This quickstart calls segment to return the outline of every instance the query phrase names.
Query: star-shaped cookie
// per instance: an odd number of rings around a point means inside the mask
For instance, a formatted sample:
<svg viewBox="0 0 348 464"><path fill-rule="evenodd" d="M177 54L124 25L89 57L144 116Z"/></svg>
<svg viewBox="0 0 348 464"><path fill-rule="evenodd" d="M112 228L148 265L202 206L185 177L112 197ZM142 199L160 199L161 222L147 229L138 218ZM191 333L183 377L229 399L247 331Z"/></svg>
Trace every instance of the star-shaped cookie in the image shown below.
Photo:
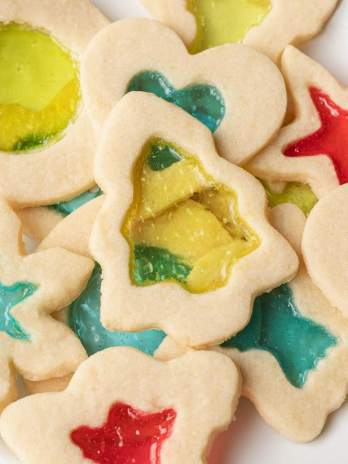
<svg viewBox="0 0 348 464"><path fill-rule="evenodd" d="M148 19L126 19L110 25L97 35L91 43L85 55L81 75L83 93L89 114L98 130L102 127L114 106L128 91L142 91L152 93L178 106L202 122L213 132L220 155L237 164L245 163L267 144L276 133L282 124L286 109L286 91L282 77L277 67L264 55L248 47L236 43L210 50L191 57L180 39L173 31L156 21Z"/></svg>
<svg viewBox="0 0 348 464"><path fill-rule="evenodd" d="M178 463L203 464L206 460L216 433L227 428L237 407L240 391L240 377L237 369L228 357L212 352L191 352L169 362L160 362L131 348L111 348L93 356L80 366L66 390L61 393L36 395L20 400L6 409L1 418L1 433L5 441L24 464L56 464L60 463L81 464L88 461L98 464L114 463L123 464L134 462L145 464L167 464Z"/></svg>
<svg viewBox="0 0 348 464"><path fill-rule="evenodd" d="M248 164L247 169L257 176L267 180L279 180L300 182L309 184L316 196L320 198L340 185L348 182L348 90L342 86L323 68L294 47L288 47L282 57L282 70L288 83L290 92L294 102L294 118L292 122L281 130L277 138Z"/></svg>
<svg viewBox="0 0 348 464"><path fill-rule="evenodd" d="M102 283L101 322L108 330L135 331L158 327L183 345L206 346L222 341L245 326L250 317L254 296L291 279L297 271L298 259L291 247L269 224L266 214L266 197L261 184L244 170L224 160L217 155L210 131L192 117L174 106L146 93L132 93L123 98L113 111L106 125L96 164L96 180L105 193L105 200L95 222L90 243L93 255L102 268L103 279Z"/></svg>
<svg viewBox="0 0 348 464"><path fill-rule="evenodd" d="M324 0L319 3L315 0L221 0L217 1L207 0L141 0L142 4L147 8L151 15L171 28L180 35L192 53L228 43L239 42L257 49L276 60L287 45L300 43L308 40L319 32L334 10L338 2L337 0Z"/></svg>
<svg viewBox="0 0 348 464"><path fill-rule="evenodd" d="M85 286L93 268L93 261L59 248L54 248L28 255L24 254L21 239L21 232L19 220L6 203L1 200L0 205L0 340L1 347L0 406L2 408L12 400L16 398L15 371L19 372L25 379L37 381L65 375L73 371L86 357L84 349L76 336L63 324L53 319L50 315L66 306L78 296Z"/></svg>
<svg viewBox="0 0 348 464"><path fill-rule="evenodd" d="M294 441L306 442L312 440L320 434L329 414L341 406L348 392L348 323L335 308L333 308L321 292L313 283L302 262L299 274L293 281L259 297L255 301L252 320L244 330L223 344L220 350L233 359L240 368L244 379L243 394L252 401L263 418L278 431ZM301 253L301 240L306 218L294 205L283 205L275 208L272 213L274 226L284 234L298 252Z"/></svg>

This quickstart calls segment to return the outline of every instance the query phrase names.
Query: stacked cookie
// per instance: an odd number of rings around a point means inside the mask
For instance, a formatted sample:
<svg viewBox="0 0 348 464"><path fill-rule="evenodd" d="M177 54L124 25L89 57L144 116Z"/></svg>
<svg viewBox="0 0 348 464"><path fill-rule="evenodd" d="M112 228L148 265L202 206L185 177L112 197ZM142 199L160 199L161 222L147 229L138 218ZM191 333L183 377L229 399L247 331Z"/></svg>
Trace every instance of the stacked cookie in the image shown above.
<svg viewBox="0 0 348 464"><path fill-rule="evenodd" d="M338 0L281 0L248 2L200 0L142 0L155 19L126 19L112 24L87 0L29 0L1 0L0 5L0 257L1 361L0 376L1 434L22 463L162 464L223 462L213 445L217 434L229 428L241 394L249 398L267 422L291 440L306 442L320 434L328 415L344 402L348 389L348 324L345 306L348 277L348 251L344 234L348 218L348 157L344 151L348 133L348 94L330 74L291 45L317 34L334 9ZM31 396L17 401L16 372L22 377ZM36 241L33 253L24 251L23 232Z"/></svg>

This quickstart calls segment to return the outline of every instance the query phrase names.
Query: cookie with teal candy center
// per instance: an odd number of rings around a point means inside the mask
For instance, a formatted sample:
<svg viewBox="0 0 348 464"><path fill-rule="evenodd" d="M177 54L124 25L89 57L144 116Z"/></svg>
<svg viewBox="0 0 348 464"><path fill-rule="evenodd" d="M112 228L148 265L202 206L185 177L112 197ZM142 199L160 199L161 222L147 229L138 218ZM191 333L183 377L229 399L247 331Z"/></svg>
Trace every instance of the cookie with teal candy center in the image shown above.
<svg viewBox="0 0 348 464"><path fill-rule="evenodd" d="M88 354L91 355L104 349L116 346L125 346L135 348L149 355L153 355L167 335L159 330L147 330L139 332L112 332L103 327L100 321L100 300L101 278L101 269L97 264L85 290L75 302L70 305L68 316L70 326L80 339Z"/></svg>
<svg viewBox="0 0 348 464"><path fill-rule="evenodd" d="M134 76L129 83L127 89L127 93L133 91L141 91L154 94L163 99L178 106L197 119L210 129L212 133L217 130L224 118L226 110L224 99L220 91L214 86L206 84L192 84L182 89L176 89L164 75L157 71L144 71Z"/></svg>
<svg viewBox="0 0 348 464"><path fill-rule="evenodd" d="M315 369L320 360L326 357L329 349L337 345L337 340L326 328L303 316L296 305L291 288L286 284L270 292L259 296L255 301L252 319L246 328L234 337L224 343L221 347L228 348L235 348L242 352L246 352L254 349L267 351L275 357L288 380L294 387L301 388L305 385L309 373Z"/></svg>

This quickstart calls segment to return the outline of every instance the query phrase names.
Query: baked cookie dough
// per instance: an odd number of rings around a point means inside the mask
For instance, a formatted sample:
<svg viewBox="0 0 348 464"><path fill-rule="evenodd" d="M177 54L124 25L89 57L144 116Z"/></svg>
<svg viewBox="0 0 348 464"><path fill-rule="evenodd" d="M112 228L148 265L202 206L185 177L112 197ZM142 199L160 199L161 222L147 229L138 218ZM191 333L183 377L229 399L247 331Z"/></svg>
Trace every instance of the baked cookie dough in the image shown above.
<svg viewBox="0 0 348 464"><path fill-rule="evenodd" d="M90 243L93 255L102 268L103 278L102 285L101 318L103 325L110 330L134 331L157 327L182 344L199 347L221 342L246 325L251 314L252 301L256 295L291 279L297 271L298 259L291 246L268 224L266 198L261 184L245 171L217 156L211 132L192 117L174 106L146 93L131 93L123 98L113 111L105 127L96 162L96 180L105 194L105 199L93 229Z"/></svg>
<svg viewBox="0 0 348 464"><path fill-rule="evenodd" d="M94 271L81 295L69 306L64 317L65 321L80 339L81 342L89 355L104 349L115 346L127 346L132 347L151 355L158 359L168 360L185 352L184 348L178 346L160 330L151 329L139 332L111 332L104 328L100 321L100 293L101 275L100 268L96 263ZM60 247L87 257L91 257L89 246L89 238L96 216L102 205L103 196L83 206L64 219L41 243L38 249L43 250ZM26 381L26 388L32 393L64 390L71 379L71 375L42 382L34 382ZM170 356L171 346L175 345L175 356Z"/></svg>
<svg viewBox="0 0 348 464"><path fill-rule="evenodd" d="M255 301L252 320L245 329L222 345L220 351L231 357L241 370L244 381L243 394L252 401L261 415L272 427L293 441L307 442L317 437L322 430L329 414L341 406L345 399L348 389L348 324L337 310L333 308L321 292L313 283L302 262L299 274L293 281L259 297ZM275 208L272 213L272 223L290 242L297 251L301 254L301 239L305 223L305 216L294 205L283 205Z"/></svg>
<svg viewBox="0 0 348 464"><path fill-rule="evenodd" d="M82 55L93 36L109 23L106 19L88 0L58 0L53 3L49 0L4 0L0 6L0 46L2 50L0 60L0 193L16 208L51 204L79 194L93 186L93 165L95 146L97 138L81 99L79 68Z"/></svg>
<svg viewBox="0 0 348 464"><path fill-rule="evenodd" d="M152 16L165 24L176 32L183 40L193 54L209 48L229 43L239 42L257 49L276 60L287 45L303 43L318 34L336 7L338 0L323 0L319 2L315 0L175 0L140 0Z"/></svg>
<svg viewBox="0 0 348 464"><path fill-rule="evenodd" d="M231 44L225 47L213 49L194 56L189 55L183 43L175 33L160 23L149 19L126 19L111 25L96 36L88 48L82 67L82 87L88 111L97 129L102 127L115 104L129 91L143 91L152 93L178 106L195 117L213 132L220 155L237 164L245 163L267 144L280 128L285 115L287 98L283 79L278 69L267 57L252 49L238 44Z"/></svg>
<svg viewBox="0 0 348 464"><path fill-rule="evenodd" d="M348 246L347 235L348 213L348 185L343 185L322 199L315 207L310 215L306 224L303 240L303 253L310 276L316 284L330 301L332 305L339 309L345 317L348 317Z"/></svg>
<svg viewBox="0 0 348 464"><path fill-rule="evenodd" d="M207 461L211 446L217 432L228 428L237 407L240 391L240 377L237 369L228 357L212 352L190 352L179 358L168 362L160 362L130 348L111 348L95 355L82 364L64 392L35 395L23 399L5 409L0 421L1 433L6 443L24 464L56 464L64 462L71 464L118 462L140 462L144 464L166 464L179 463L202 464Z"/></svg>
<svg viewBox="0 0 348 464"><path fill-rule="evenodd" d="M324 68L295 48L288 46L282 57L282 70L286 79L294 105L294 119L281 130L273 142L250 162L246 168L256 176L269 181L275 180L299 182L309 185L316 196L320 198L348 181L348 158L347 154L348 136L348 90L340 85Z"/></svg>
<svg viewBox="0 0 348 464"><path fill-rule="evenodd" d="M0 252L1 256L0 277L0 300L1 306L0 329L1 356L0 373L0 405L1 409L17 397L15 371L19 372L25 380L38 381L63 376L74 371L85 358L86 354L78 338L64 325L53 319L50 315L68 305L81 293L89 278L93 268L93 261L57 247L24 256L19 220L7 204L1 200L0 205Z"/></svg>

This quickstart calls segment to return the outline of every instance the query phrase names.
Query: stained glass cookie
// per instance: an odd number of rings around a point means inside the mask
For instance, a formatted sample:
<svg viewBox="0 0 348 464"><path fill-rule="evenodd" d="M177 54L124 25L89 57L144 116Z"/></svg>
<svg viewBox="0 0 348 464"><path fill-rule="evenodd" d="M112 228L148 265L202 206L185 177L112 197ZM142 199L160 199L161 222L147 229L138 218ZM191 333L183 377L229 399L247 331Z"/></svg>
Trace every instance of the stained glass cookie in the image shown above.
<svg viewBox="0 0 348 464"><path fill-rule="evenodd" d="M92 37L109 22L88 0L58 0L53 3L48 0L14 0L2 2L0 9L0 192L16 207L39 206L53 203L78 194L92 187L94 183L92 169L95 149L96 137L81 98L79 68L82 54Z"/></svg>
<svg viewBox="0 0 348 464"><path fill-rule="evenodd" d="M78 337L89 355L108 348L118 346L126 346L135 348L158 359L169 359L184 353L184 348L177 345L162 331L153 329L137 332L130 332L110 331L103 327L100 320L100 297L101 275L100 267L96 262L94 270L84 290L67 309L62 319L66 322ZM84 256L91 257L89 246L89 238L96 216L102 205L103 196L83 206L64 219L60 223L41 243L38 249L42 251L54 248L61 247ZM41 382L25 381L27 388L32 393L52 391L60 391L66 388L74 371L70 375ZM175 345L175 355L170 355L171 345Z"/></svg>
<svg viewBox="0 0 348 464"><path fill-rule="evenodd" d="M156 327L161 329L183 345L206 346L223 340L244 327L250 317L252 300L259 293L275 287L295 276L298 264L297 256L288 244L269 224L266 214L266 198L261 184L244 170L218 157L210 131L189 115L174 106L146 93L131 93L123 98L113 111L105 127L96 164L96 180L105 194L105 200L97 218L91 237L92 254L101 266L103 275L101 309L101 322L110 330L136 331Z"/></svg>
<svg viewBox="0 0 348 464"><path fill-rule="evenodd" d="M348 213L348 185L343 185L329 194L318 203L310 215L306 224L303 241L303 254L310 274L313 280L334 306L338 308L346 318L348 315L347 299L348 295L348 256L347 235Z"/></svg>
<svg viewBox="0 0 348 464"><path fill-rule="evenodd" d="M0 253L1 257L0 274L0 307L1 311L0 330L1 355L0 380L0 408L17 398L15 372L19 373L27 380L40 381L62 376L71 372L85 359L86 354L78 338L63 324L53 319L50 315L71 303L83 290L93 269L93 261L59 248L54 248L28 255L24 254L19 220L6 203L0 201Z"/></svg>
<svg viewBox="0 0 348 464"><path fill-rule="evenodd" d="M322 430L329 414L341 406L348 392L348 324L337 310L333 308L321 292L313 283L302 262L299 273L294 280L258 297L255 301L252 318L247 327L223 344L220 350L232 358L241 369L244 381L243 392L254 404L261 415L272 427L293 441L308 442L318 436ZM301 240L305 223L305 216L293 205L283 205L275 208L272 213L274 226L284 234L298 252L301 253Z"/></svg>
<svg viewBox="0 0 348 464"><path fill-rule="evenodd" d="M235 366L226 356L211 352L192 352L170 362L160 362L130 348L111 348L93 356L80 366L66 390L60 393L35 395L21 400L7 408L1 418L1 433L6 442L23 464L59 463L64 462L71 464L89 462L100 464L115 462L122 464L137 462L144 464L166 464L179 463L203 464L207 459L211 444L217 432L226 429L231 421L237 406L240 390L240 376Z"/></svg>
<svg viewBox="0 0 348 464"><path fill-rule="evenodd" d="M275 134L282 123L286 108L286 91L282 77L277 68L267 57L252 49L241 45L231 44L225 47L213 49L194 56L189 55L183 43L175 33L160 23L149 19L127 19L111 25L95 37L86 53L82 69L82 81L83 91L89 113L97 129L102 127L115 104L129 91L141 91L151 93L181 108L199 120L213 132L218 150L222 156L237 164L242 164L254 156Z"/></svg>
<svg viewBox="0 0 348 464"><path fill-rule="evenodd" d="M303 183L309 185L314 194L319 198L348 181L348 158L347 154L348 132L348 91L337 82L324 68L295 48L289 46L285 51L282 58L282 70L288 83L290 92L294 102L294 119L281 130L273 142L250 162L247 167L252 173L266 180L279 180Z"/></svg>
<svg viewBox="0 0 348 464"><path fill-rule="evenodd" d="M193 54L209 48L229 43L241 43L253 47L277 60L284 49L288 44L297 44L308 40L315 35L318 34L334 10L337 4L337 0L324 0L319 3L315 0L171 0L140 0L154 18L159 20L178 33Z"/></svg>

